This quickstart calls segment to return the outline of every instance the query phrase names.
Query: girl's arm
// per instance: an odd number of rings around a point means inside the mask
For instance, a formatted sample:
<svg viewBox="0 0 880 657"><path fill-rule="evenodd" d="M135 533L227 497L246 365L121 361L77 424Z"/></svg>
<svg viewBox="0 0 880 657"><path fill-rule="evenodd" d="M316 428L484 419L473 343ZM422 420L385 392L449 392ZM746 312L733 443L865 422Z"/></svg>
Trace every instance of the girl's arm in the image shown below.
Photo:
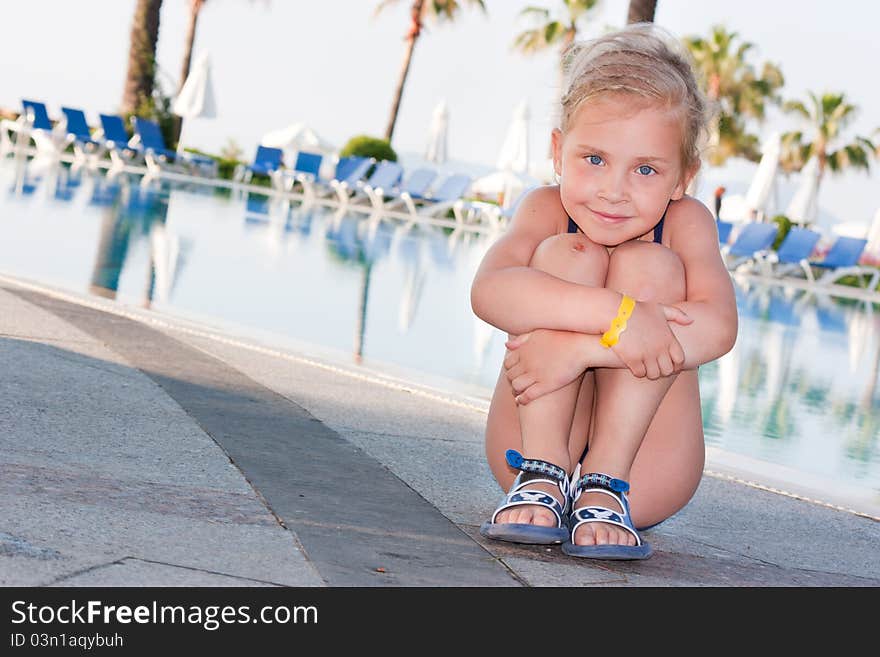
<svg viewBox="0 0 880 657"><path fill-rule="evenodd" d="M690 369L721 357L734 347L738 330L738 316L732 279L721 256L716 223L708 209L700 202L692 198L685 198L673 208L676 213L673 233L669 243L684 265L686 280L686 301L675 305L693 319L693 323L682 327L671 322L670 327L685 351L685 367Z"/></svg>
<svg viewBox="0 0 880 657"><path fill-rule="evenodd" d="M736 339L738 320L732 281L720 255L715 222L705 207L696 200L688 199L675 205L675 229L670 243L684 264L686 279L686 300L676 305L694 321L687 326L670 321L669 326L685 353L681 369L691 369L720 357L732 349ZM599 343L599 336L567 332L538 330L526 335L517 336L507 342L508 351L504 365L520 403L527 403L567 383L571 371L577 372L596 367L617 368L627 367L612 348L606 348ZM665 376L672 372L660 372Z"/></svg>
<svg viewBox="0 0 880 657"><path fill-rule="evenodd" d="M559 200L558 188L552 186L535 189L522 200L507 231L487 252L475 276L471 289L471 302L474 313L488 323L508 333L517 335L540 328L564 330L595 334L603 333L617 313L621 294L602 288L591 288L566 281L528 266L535 249L545 239L557 233L559 225L567 216Z"/></svg>
<svg viewBox="0 0 880 657"><path fill-rule="evenodd" d="M675 231L671 234L670 245L684 265L686 284L686 300L674 305L694 321L686 325L669 321L669 327L682 347L685 357L682 369L691 369L717 359L731 350L736 340L738 328L738 317L732 280L721 256L716 225L713 217L702 203L692 198L686 198L670 208L670 220L666 224ZM613 352L599 344L599 336L585 335L578 342L578 353L590 367L623 367L622 361Z"/></svg>

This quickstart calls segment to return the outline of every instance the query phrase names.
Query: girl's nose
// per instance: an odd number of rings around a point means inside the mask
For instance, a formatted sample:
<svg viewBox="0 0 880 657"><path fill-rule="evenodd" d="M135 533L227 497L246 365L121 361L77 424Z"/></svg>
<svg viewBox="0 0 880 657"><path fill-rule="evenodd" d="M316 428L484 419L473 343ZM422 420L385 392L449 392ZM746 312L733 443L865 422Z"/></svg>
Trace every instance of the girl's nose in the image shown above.
<svg viewBox="0 0 880 657"><path fill-rule="evenodd" d="M602 178L602 182L598 193L599 197L610 203L618 203L626 200L628 195L626 187L626 172L622 171L608 171Z"/></svg>

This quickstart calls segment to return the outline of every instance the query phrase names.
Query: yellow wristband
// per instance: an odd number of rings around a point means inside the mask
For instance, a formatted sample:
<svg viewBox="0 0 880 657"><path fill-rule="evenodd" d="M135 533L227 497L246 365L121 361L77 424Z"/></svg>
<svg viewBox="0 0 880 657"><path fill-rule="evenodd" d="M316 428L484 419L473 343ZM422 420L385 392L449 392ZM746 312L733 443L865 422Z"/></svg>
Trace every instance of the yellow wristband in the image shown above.
<svg viewBox="0 0 880 657"><path fill-rule="evenodd" d="M624 294L618 309L618 314L612 322L610 327L601 337L600 342L604 347L609 348L613 346L618 342L620 335L626 328L627 322L633 311L636 303L634 299Z"/></svg>

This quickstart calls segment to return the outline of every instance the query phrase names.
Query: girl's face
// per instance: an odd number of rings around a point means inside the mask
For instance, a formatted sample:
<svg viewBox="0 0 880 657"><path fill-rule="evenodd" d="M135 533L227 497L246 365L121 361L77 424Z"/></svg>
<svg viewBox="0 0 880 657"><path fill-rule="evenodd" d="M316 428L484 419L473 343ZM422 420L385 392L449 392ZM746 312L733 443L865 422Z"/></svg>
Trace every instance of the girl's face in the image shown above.
<svg viewBox="0 0 880 657"><path fill-rule="evenodd" d="M563 206L587 237L598 244L614 246L646 234L658 223L670 199L682 198L690 176L683 171L681 156L682 122L677 113L667 108L648 105L637 110L625 96L587 101L575 114L566 133L554 129L552 137L555 170L560 177L560 192Z"/></svg>

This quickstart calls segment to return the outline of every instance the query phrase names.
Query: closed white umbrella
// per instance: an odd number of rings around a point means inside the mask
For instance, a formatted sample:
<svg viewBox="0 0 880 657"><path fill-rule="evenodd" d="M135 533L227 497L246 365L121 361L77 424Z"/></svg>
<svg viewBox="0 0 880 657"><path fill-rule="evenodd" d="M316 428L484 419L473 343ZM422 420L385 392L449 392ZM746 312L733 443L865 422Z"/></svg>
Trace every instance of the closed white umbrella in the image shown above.
<svg viewBox="0 0 880 657"><path fill-rule="evenodd" d="M211 77L209 56L207 52L200 53L191 69L189 74L172 106L173 113L185 119L204 118L216 118L216 107ZM178 151L183 152L183 126L178 143Z"/></svg>
<svg viewBox="0 0 880 657"><path fill-rule="evenodd" d="M440 164L446 163L447 158L447 139L449 116L448 108L445 100L441 100L433 111L431 124L425 158L429 162Z"/></svg>
<svg viewBox="0 0 880 657"><path fill-rule="evenodd" d="M778 168L781 146L781 136L779 132L773 132L762 145L762 156L745 197L745 208L747 212L764 213L767 202L774 185Z"/></svg>
<svg viewBox="0 0 880 657"><path fill-rule="evenodd" d="M514 110L512 119L500 151L496 166L499 170L507 170L520 173L527 173L529 169L529 150L528 141L530 115L527 100L522 100Z"/></svg>
<svg viewBox="0 0 880 657"><path fill-rule="evenodd" d="M818 158L812 157L804 166L801 172L800 183L786 210L786 215L793 223L802 224L808 224L814 222L818 214L818 204L817 200L819 176Z"/></svg>

